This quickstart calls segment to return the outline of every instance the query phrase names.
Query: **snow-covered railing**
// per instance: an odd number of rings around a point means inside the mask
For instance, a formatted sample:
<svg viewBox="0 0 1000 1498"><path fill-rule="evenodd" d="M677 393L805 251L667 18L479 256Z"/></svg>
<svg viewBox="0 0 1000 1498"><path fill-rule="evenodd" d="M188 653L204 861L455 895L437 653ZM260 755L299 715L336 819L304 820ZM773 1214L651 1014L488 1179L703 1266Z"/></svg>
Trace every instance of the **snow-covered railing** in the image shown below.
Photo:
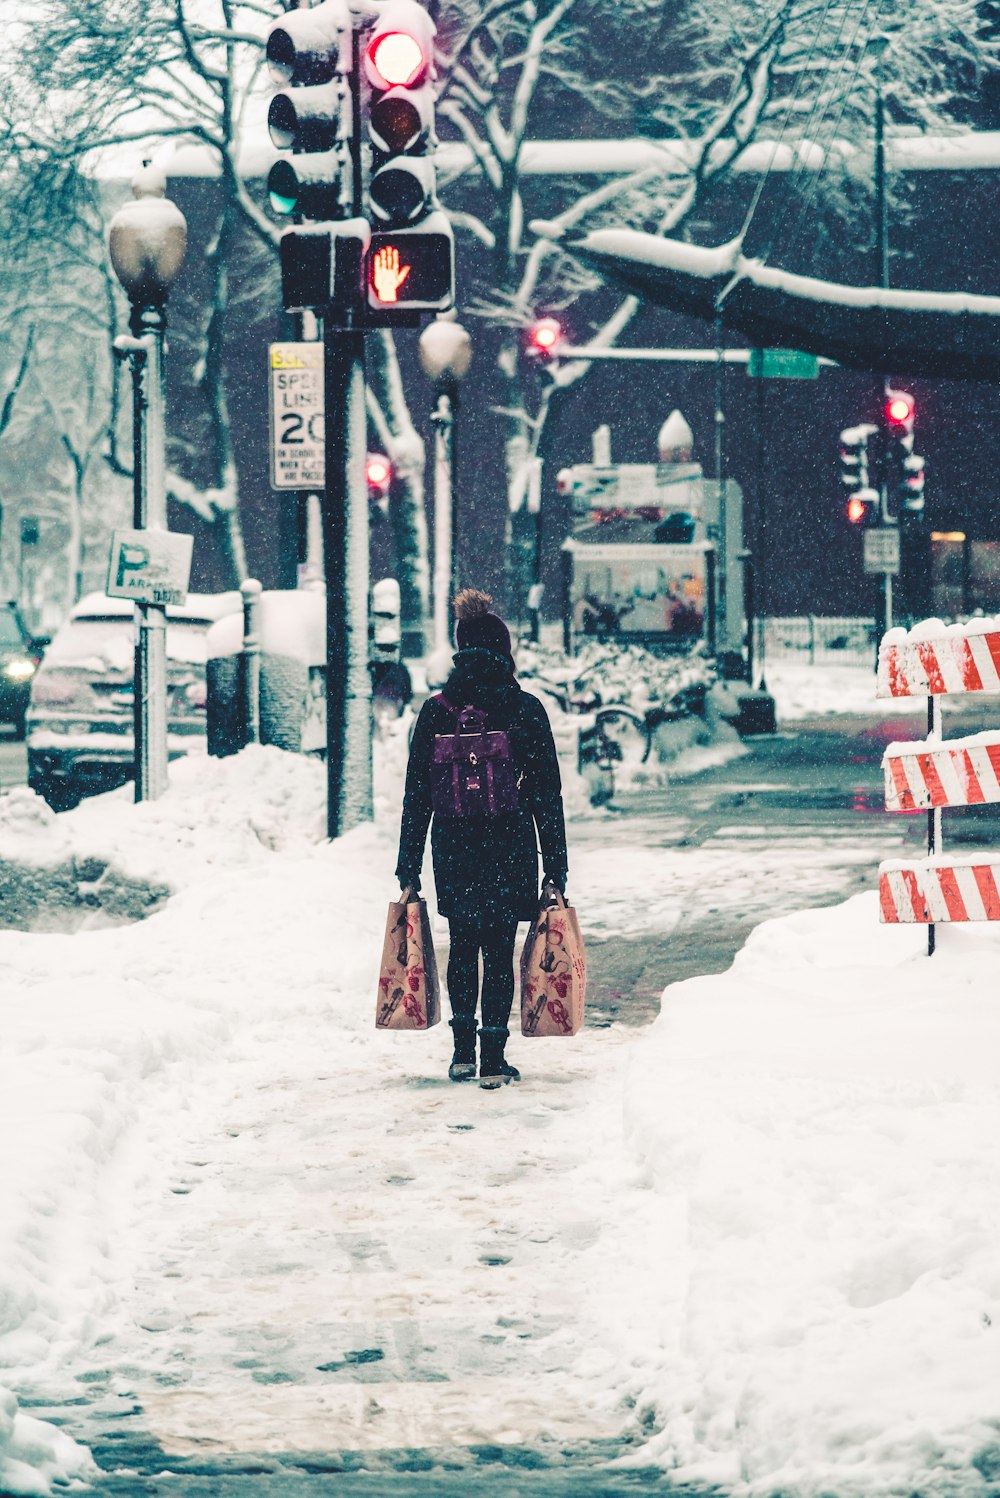
<svg viewBox="0 0 1000 1498"><path fill-rule="evenodd" d="M765 621L765 649L767 654L808 652L809 662L813 663L817 655L834 655L839 658L851 653L867 653L873 644L875 624L871 617L851 617L806 615L802 616L770 616Z"/></svg>
<svg viewBox="0 0 1000 1498"><path fill-rule="evenodd" d="M887 810L902 812L928 810L928 853L925 860L882 862L879 872L881 920L890 923L922 923L928 925L928 954L934 952L934 927L937 922L1000 921L1000 853L950 858L942 856L941 809L1000 802L1000 732L985 732L950 741L940 739L940 698L945 694L1000 693L1000 618L983 618L949 626L936 619L923 621L908 631L898 627L887 632L880 645L877 694L884 699L925 695L928 699L928 732L925 741L889 744L882 759Z"/></svg>

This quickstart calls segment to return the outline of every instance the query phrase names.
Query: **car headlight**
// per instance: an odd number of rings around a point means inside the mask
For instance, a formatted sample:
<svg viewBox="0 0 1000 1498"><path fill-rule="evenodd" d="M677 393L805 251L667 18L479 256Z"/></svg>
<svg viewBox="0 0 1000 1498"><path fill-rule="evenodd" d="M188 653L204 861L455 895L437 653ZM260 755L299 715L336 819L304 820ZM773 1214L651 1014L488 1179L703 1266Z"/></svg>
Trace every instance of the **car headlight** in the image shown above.
<svg viewBox="0 0 1000 1498"><path fill-rule="evenodd" d="M36 667L35 662L22 658L9 661L3 668L4 675L14 681L25 681L35 673Z"/></svg>

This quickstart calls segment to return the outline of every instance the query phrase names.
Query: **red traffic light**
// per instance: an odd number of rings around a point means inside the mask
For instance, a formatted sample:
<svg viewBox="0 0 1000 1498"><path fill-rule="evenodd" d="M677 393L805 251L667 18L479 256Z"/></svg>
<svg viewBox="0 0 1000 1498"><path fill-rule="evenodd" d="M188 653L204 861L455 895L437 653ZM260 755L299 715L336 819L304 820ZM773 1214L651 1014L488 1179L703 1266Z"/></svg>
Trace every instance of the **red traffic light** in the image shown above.
<svg viewBox="0 0 1000 1498"><path fill-rule="evenodd" d="M904 425L913 418L914 410L914 400L909 394L894 392L886 401L885 414L888 421L897 425Z"/></svg>
<svg viewBox="0 0 1000 1498"><path fill-rule="evenodd" d="M866 513L866 505L864 501L856 497L852 497L848 502L847 511L848 520L855 525L865 519Z"/></svg>
<svg viewBox="0 0 1000 1498"><path fill-rule="evenodd" d="M530 340L535 349L544 353L550 353L562 339L563 335L561 326L556 318L543 318L533 325L530 332Z"/></svg>
<svg viewBox="0 0 1000 1498"><path fill-rule="evenodd" d="M400 86L408 87L417 82L426 69L427 61L423 48L418 40L407 32L389 31L377 35L370 44L366 54L370 75L375 86L384 89Z"/></svg>
<svg viewBox="0 0 1000 1498"><path fill-rule="evenodd" d="M390 460L382 454L368 454L366 466L366 475L369 488L377 492L383 492L388 489L392 475L392 466Z"/></svg>

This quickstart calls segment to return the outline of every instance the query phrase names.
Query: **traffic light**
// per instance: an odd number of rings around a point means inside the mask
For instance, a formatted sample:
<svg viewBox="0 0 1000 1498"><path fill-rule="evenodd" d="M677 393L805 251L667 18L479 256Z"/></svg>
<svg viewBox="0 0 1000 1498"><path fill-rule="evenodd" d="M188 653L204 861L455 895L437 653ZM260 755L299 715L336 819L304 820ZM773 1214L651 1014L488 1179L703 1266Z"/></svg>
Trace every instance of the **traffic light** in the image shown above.
<svg viewBox="0 0 1000 1498"><path fill-rule="evenodd" d="M267 186L272 211L282 216L297 214L314 221L344 218L350 210L351 188L348 158L341 143L350 136L351 116L346 78L351 70L351 37L348 13L338 0L325 0L311 9L292 9L269 27L265 55L272 78L280 87L268 106L268 130L277 149L295 154L281 157L271 168Z"/></svg>
<svg viewBox="0 0 1000 1498"><path fill-rule="evenodd" d="M289 156L282 155L270 170L267 186L273 212L306 221L282 232L279 249L284 307L290 311L357 305L362 294L369 229L364 219L348 218L353 200L351 72L353 47L349 15L339 0L323 0L312 8L293 9L272 24L267 36L266 57L273 80L282 86L269 103L268 126L272 142Z"/></svg>
<svg viewBox="0 0 1000 1498"><path fill-rule="evenodd" d="M454 301L454 247L451 226L438 204L433 156L435 148L433 42L436 28L427 11L415 0L389 0L380 10L364 54L364 71L371 88L368 113L368 130L373 157L368 196L373 231L368 259L368 304L391 321L393 311L447 310Z"/></svg>
<svg viewBox="0 0 1000 1498"><path fill-rule="evenodd" d="M871 425L860 425L842 430L840 434L840 455L841 483L850 495L847 507L847 518L853 524L870 524L878 514L879 494L869 484L868 440L877 429Z"/></svg>
<svg viewBox="0 0 1000 1498"><path fill-rule="evenodd" d="M867 440L860 432L859 427L842 430L840 435L841 447L840 454L841 482L848 491L852 492L868 486L867 455Z"/></svg>
<svg viewBox="0 0 1000 1498"><path fill-rule="evenodd" d="M868 442L870 437L878 429L872 425L866 424L842 430L840 434L840 455L841 483L849 493L856 494L863 492L871 493L869 481Z"/></svg>
<svg viewBox="0 0 1000 1498"><path fill-rule="evenodd" d="M391 461L382 453L369 453L366 462L366 475L370 501L376 503L383 514L388 512L388 496L393 473Z"/></svg>
<svg viewBox="0 0 1000 1498"><path fill-rule="evenodd" d="M887 387L885 393L884 415L887 429L891 435L899 437L913 434L915 411L915 401L911 393Z"/></svg>
<svg viewBox="0 0 1000 1498"><path fill-rule="evenodd" d="M555 358L564 339L563 327L555 317L543 317L532 324L528 331L526 352L529 356L547 364Z"/></svg>
<svg viewBox="0 0 1000 1498"><path fill-rule="evenodd" d="M365 219L350 219L341 221L302 225L283 231L279 242L283 303L286 311L323 310L328 307L357 307L361 298L365 271L365 257L370 237L369 227Z"/></svg>
<svg viewBox="0 0 1000 1498"><path fill-rule="evenodd" d="M924 459L914 453L915 399L910 393L887 388L884 409L887 443L885 457L885 481L889 492L897 501L902 510L914 514L922 512L924 507Z"/></svg>
<svg viewBox="0 0 1000 1498"><path fill-rule="evenodd" d="M369 488L373 495L387 492L391 481L392 473L392 466L390 461L385 455L377 453L369 453L366 465L366 476Z"/></svg>

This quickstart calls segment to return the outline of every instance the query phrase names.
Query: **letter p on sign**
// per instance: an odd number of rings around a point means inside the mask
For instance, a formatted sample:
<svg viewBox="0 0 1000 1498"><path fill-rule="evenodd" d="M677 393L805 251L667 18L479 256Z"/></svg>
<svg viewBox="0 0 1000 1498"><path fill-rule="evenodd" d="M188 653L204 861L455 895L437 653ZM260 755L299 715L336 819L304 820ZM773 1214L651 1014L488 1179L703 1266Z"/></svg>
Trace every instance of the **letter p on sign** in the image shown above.
<svg viewBox="0 0 1000 1498"><path fill-rule="evenodd" d="M123 544L119 550L116 584L117 588L128 587L127 577L143 571L148 565L150 558L148 548L133 544Z"/></svg>

